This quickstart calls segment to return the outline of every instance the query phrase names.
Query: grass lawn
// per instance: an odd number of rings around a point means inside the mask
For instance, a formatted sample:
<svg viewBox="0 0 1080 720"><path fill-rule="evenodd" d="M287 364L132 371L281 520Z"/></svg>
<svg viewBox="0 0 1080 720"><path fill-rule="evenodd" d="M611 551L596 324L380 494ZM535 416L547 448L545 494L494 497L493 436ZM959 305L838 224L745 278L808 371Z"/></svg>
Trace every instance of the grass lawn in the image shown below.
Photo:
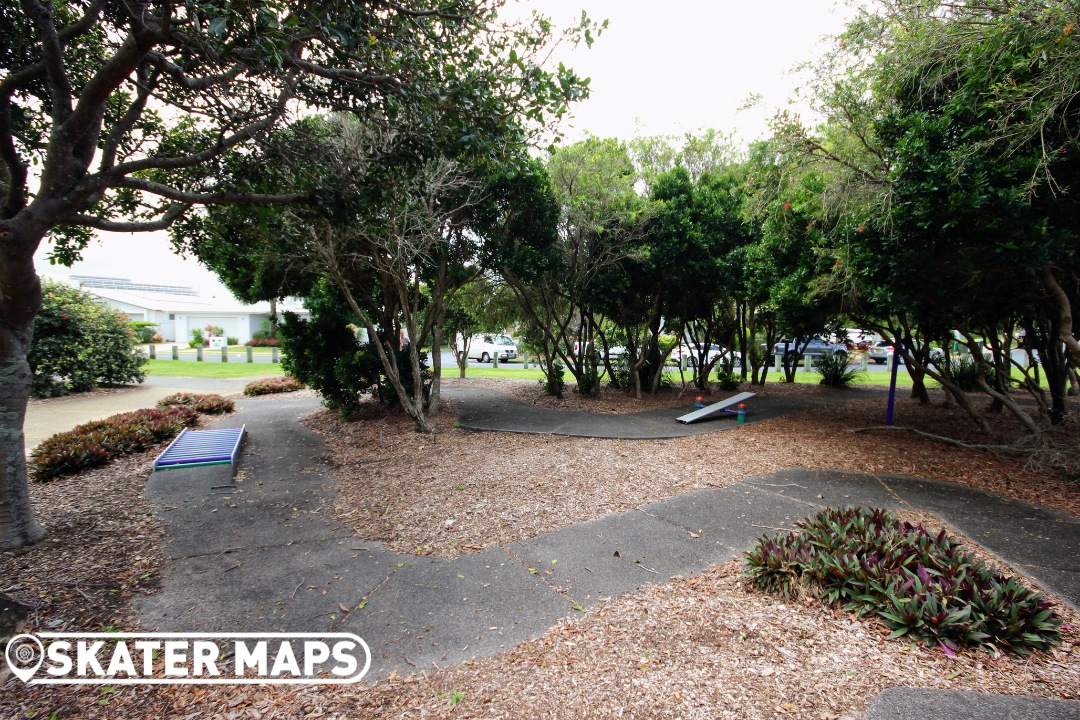
<svg viewBox="0 0 1080 720"><path fill-rule="evenodd" d="M146 366L148 374L163 376L172 376L214 378L232 378L274 375L283 375L280 364L231 362L227 363L222 363L218 361L206 362L199 362L191 360L149 360Z"/></svg>
<svg viewBox="0 0 1080 720"><path fill-rule="evenodd" d="M508 365L502 365L497 369L486 367L468 367L466 378L521 379L542 381L544 379L542 371L535 367L525 370L519 363ZM888 386L889 382L889 372L860 372L857 384ZM801 384L819 384L821 376L814 371L808 372L800 369L795 375L795 382ZM911 380L905 371L900 371L897 381L898 387L911 387ZM456 366L443 367L443 378L458 377L458 372ZM766 382L778 382L784 375L771 368ZM668 371L666 374L670 381L676 384L680 383L680 374L676 371ZM688 370L685 374L686 383L691 383L693 373ZM573 376L567 371L564 377L567 382L573 382Z"/></svg>

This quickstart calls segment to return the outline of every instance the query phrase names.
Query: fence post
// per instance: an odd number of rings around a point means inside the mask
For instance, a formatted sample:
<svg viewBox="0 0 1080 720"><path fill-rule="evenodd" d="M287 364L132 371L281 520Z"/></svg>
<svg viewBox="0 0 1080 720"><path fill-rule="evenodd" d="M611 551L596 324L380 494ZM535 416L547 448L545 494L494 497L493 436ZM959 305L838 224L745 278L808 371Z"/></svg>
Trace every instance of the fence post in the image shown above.
<svg viewBox="0 0 1080 720"><path fill-rule="evenodd" d="M250 346L246 346L246 363L253 363L253 348Z"/></svg>
<svg viewBox="0 0 1080 720"><path fill-rule="evenodd" d="M774 354L774 365L775 371L780 372L782 369L782 358L781 354L777 353L778 354Z"/></svg>
<svg viewBox="0 0 1080 720"><path fill-rule="evenodd" d="M868 372L869 362L868 351L863 353L861 358L862 372Z"/></svg>
<svg viewBox="0 0 1080 720"><path fill-rule="evenodd" d="M221 347L221 361L226 364L229 360L228 355L228 349L227 345Z"/></svg>
<svg viewBox="0 0 1080 720"><path fill-rule="evenodd" d="M196 359L197 361L202 362L204 358L203 357L203 347L199 345L196 349L197 356Z"/></svg>
<svg viewBox="0 0 1080 720"><path fill-rule="evenodd" d="M156 345L152 343L148 347L148 351L149 359L156 359Z"/></svg>
<svg viewBox="0 0 1080 720"><path fill-rule="evenodd" d="M179 351L177 345L171 345L171 356L172 360L179 360Z"/></svg>
<svg viewBox="0 0 1080 720"><path fill-rule="evenodd" d="M278 353L278 349L276 347L272 347L271 350L272 363L279 363Z"/></svg>
<svg viewBox="0 0 1080 720"><path fill-rule="evenodd" d="M804 356L804 366L805 370L809 372L811 370L812 362L812 357L808 354Z"/></svg>
<svg viewBox="0 0 1080 720"><path fill-rule="evenodd" d="M498 369L499 361L499 354L497 351L493 353L492 360L492 369Z"/></svg>
<svg viewBox="0 0 1080 720"><path fill-rule="evenodd" d="M529 358L528 351L523 351L523 365L525 370L529 369Z"/></svg>

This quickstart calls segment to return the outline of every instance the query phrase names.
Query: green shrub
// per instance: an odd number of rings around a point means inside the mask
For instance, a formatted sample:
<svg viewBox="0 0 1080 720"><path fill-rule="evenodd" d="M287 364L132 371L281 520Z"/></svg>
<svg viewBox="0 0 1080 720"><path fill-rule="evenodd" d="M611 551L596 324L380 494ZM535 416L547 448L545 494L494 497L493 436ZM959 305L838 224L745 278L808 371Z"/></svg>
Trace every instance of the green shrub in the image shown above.
<svg viewBox="0 0 1080 720"><path fill-rule="evenodd" d="M248 396L256 396L269 394L293 392L306 388L304 384L289 376L278 376L280 377L267 378L256 380L246 385L243 392Z"/></svg>
<svg viewBox="0 0 1080 720"><path fill-rule="evenodd" d="M28 357L32 378L31 393L38 398L91 390L100 384L142 382L145 377L144 366L147 358L136 348L134 333L127 318L123 313L98 305L90 294L62 283L42 280L43 303L34 323L33 338Z"/></svg>
<svg viewBox="0 0 1080 720"><path fill-rule="evenodd" d="M960 355L952 358L946 370L953 382L966 392L978 392L982 389L978 386L979 368L977 361L971 355ZM988 361L986 367L986 380L988 385L995 388L997 376L996 368Z"/></svg>
<svg viewBox="0 0 1080 720"><path fill-rule="evenodd" d="M191 331L192 338L189 342L189 346L192 348L204 347L205 341L203 330L200 328L193 328Z"/></svg>
<svg viewBox="0 0 1080 720"><path fill-rule="evenodd" d="M850 366L846 353L836 352L815 357L813 361L814 370L822 376L820 384L832 388L843 388L853 384L857 381L859 370Z"/></svg>
<svg viewBox="0 0 1080 720"><path fill-rule="evenodd" d="M587 359L586 364L581 375L578 379L576 392L583 395L595 395L599 393L600 387L600 378L598 370L595 364L589 363Z"/></svg>
<svg viewBox="0 0 1080 720"><path fill-rule="evenodd" d="M807 590L862 617L875 617L893 631L889 638L905 636L938 644L948 655L962 645L984 647L994 654L1001 650L1024 654L1059 641L1060 620L1040 593L1024 588L1013 578L1003 576L961 550L960 544L942 531L935 536L922 527L899 521L885 511L856 508L829 508L797 524L799 531L762 537L744 557L748 575L759 587L791 597Z"/></svg>
<svg viewBox="0 0 1080 720"><path fill-rule="evenodd" d="M738 390L741 384L741 379L740 375L728 370L719 367L716 372L716 381L719 389L723 391L733 391Z"/></svg>
<svg viewBox="0 0 1080 720"><path fill-rule="evenodd" d="M550 395L557 397L562 397L565 390L564 368L562 364L556 361L552 364L552 369L550 373L544 370L545 378L542 382L544 393Z"/></svg>
<svg viewBox="0 0 1080 720"><path fill-rule="evenodd" d="M355 329L358 322L336 288L326 281L320 281L305 298L305 305L310 311L310 318L305 320L287 311L277 333L283 355L281 368L290 376L319 392L326 406L339 410L345 417L355 410L364 395L372 395L389 404L398 402L392 385L384 380L382 363L375 349L369 344L360 342ZM411 393L415 381L411 372L408 349L397 351L397 365L402 371L401 380L406 392ZM430 373L426 373L426 354L421 353L421 381L430 387Z"/></svg>
<svg viewBox="0 0 1080 720"><path fill-rule="evenodd" d="M199 394L182 392L168 396L158 402L158 407L187 406L200 413L209 414L220 414L232 412L235 408L234 401L225 398L216 394Z"/></svg>
<svg viewBox="0 0 1080 720"><path fill-rule="evenodd" d="M66 432L56 434L32 449L27 463L31 478L43 481L66 475L75 474L83 470L103 464L120 455L139 452L176 436L185 427L193 424L198 414L193 408L182 406L163 409L145 409L111 416L105 419L86 423Z"/></svg>
<svg viewBox="0 0 1080 720"><path fill-rule="evenodd" d="M152 342L155 335L153 328L158 327L157 323L146 321L132 321L128 323L133 330L137 343L148 343Z"/></svg>
<svg viewBox="0 0 1080 720"><path fill-rule="evenodd" d="M230 346L234 346L239 345L239 341L238 338L234 337L227 337L226 343Z"/></svg>

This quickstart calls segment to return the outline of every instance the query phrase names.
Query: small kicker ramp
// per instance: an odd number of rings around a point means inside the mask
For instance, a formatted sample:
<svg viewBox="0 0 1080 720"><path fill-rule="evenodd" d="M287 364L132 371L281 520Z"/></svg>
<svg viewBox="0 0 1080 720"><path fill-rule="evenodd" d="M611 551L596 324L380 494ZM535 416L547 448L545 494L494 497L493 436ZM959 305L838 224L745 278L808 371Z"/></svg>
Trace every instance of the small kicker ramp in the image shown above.
<svg viewBox="0 0 1080 720"><path fill-rule="evenodd" d="M236 458L245 432L246 425L238 428L192 431L185 428L153 463L154 470L176 469L199 466L225 464L235 465Z"/></svg>
<svg viewBox="0 0 1080 720"><path fill-rule="evenodd" d="M676 421L685 424L693 423L704 419L718 413L726 411L729 408L743 402L748 399L754 397L757 393L749 392L744 392L724 400L707 406L690 413L677 418Z"/></svg>

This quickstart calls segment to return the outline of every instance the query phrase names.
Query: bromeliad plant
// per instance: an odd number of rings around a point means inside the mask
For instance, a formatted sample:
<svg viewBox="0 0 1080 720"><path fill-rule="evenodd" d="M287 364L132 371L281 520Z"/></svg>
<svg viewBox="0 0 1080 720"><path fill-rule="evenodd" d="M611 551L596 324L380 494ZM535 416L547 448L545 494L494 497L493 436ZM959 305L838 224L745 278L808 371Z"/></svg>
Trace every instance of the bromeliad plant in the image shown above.
<svg viewBox="0 0 1080 720"><path fill-rule="evenodd" d="M201 394L182 392L168 396L158 402L158 407L188 406L202 414L222 414L232 412L235 406L233 401L216 394Z"/></svg>
<svg viewBox="0 0 1080 720"><path fill-rule="evenodd" d="M762 537L744 557L746 573L760 588L792 597L807 591L862 617L875 617L892 630L890 638L908 637L935 643L949 656L961 646L983 647L995 655L1001 650L1022 654L1058 643L1061 620L1054 614L1051 603L1013 578L1003 576L962 550L959 542L942 532L934 535L921 526L902 522L882 509L829 508L797 524L799 531Z"/></svg>
<svg viewBox="0 0 1080 720"><path fill-rule="evenodd" d="M35 447L30 454L27 462L31 477L35 480L44 481L67 475L75 474L85 469L103 464L118 456L143 451L175 436L185 427L193 425L199 414L193 409L184 405L163 409L144 409L112 416L80 425L69 431L56 434Z"/></svg>
<svg viewBox="0 0 1080 720"><path fill-rule="evenodd" d="M268 394L285 393L299 391L306 387L303 383L288 375L271 378L265 378L253 381L247 384L244 389L243 394L249 396L256 396Z"/></svg>

